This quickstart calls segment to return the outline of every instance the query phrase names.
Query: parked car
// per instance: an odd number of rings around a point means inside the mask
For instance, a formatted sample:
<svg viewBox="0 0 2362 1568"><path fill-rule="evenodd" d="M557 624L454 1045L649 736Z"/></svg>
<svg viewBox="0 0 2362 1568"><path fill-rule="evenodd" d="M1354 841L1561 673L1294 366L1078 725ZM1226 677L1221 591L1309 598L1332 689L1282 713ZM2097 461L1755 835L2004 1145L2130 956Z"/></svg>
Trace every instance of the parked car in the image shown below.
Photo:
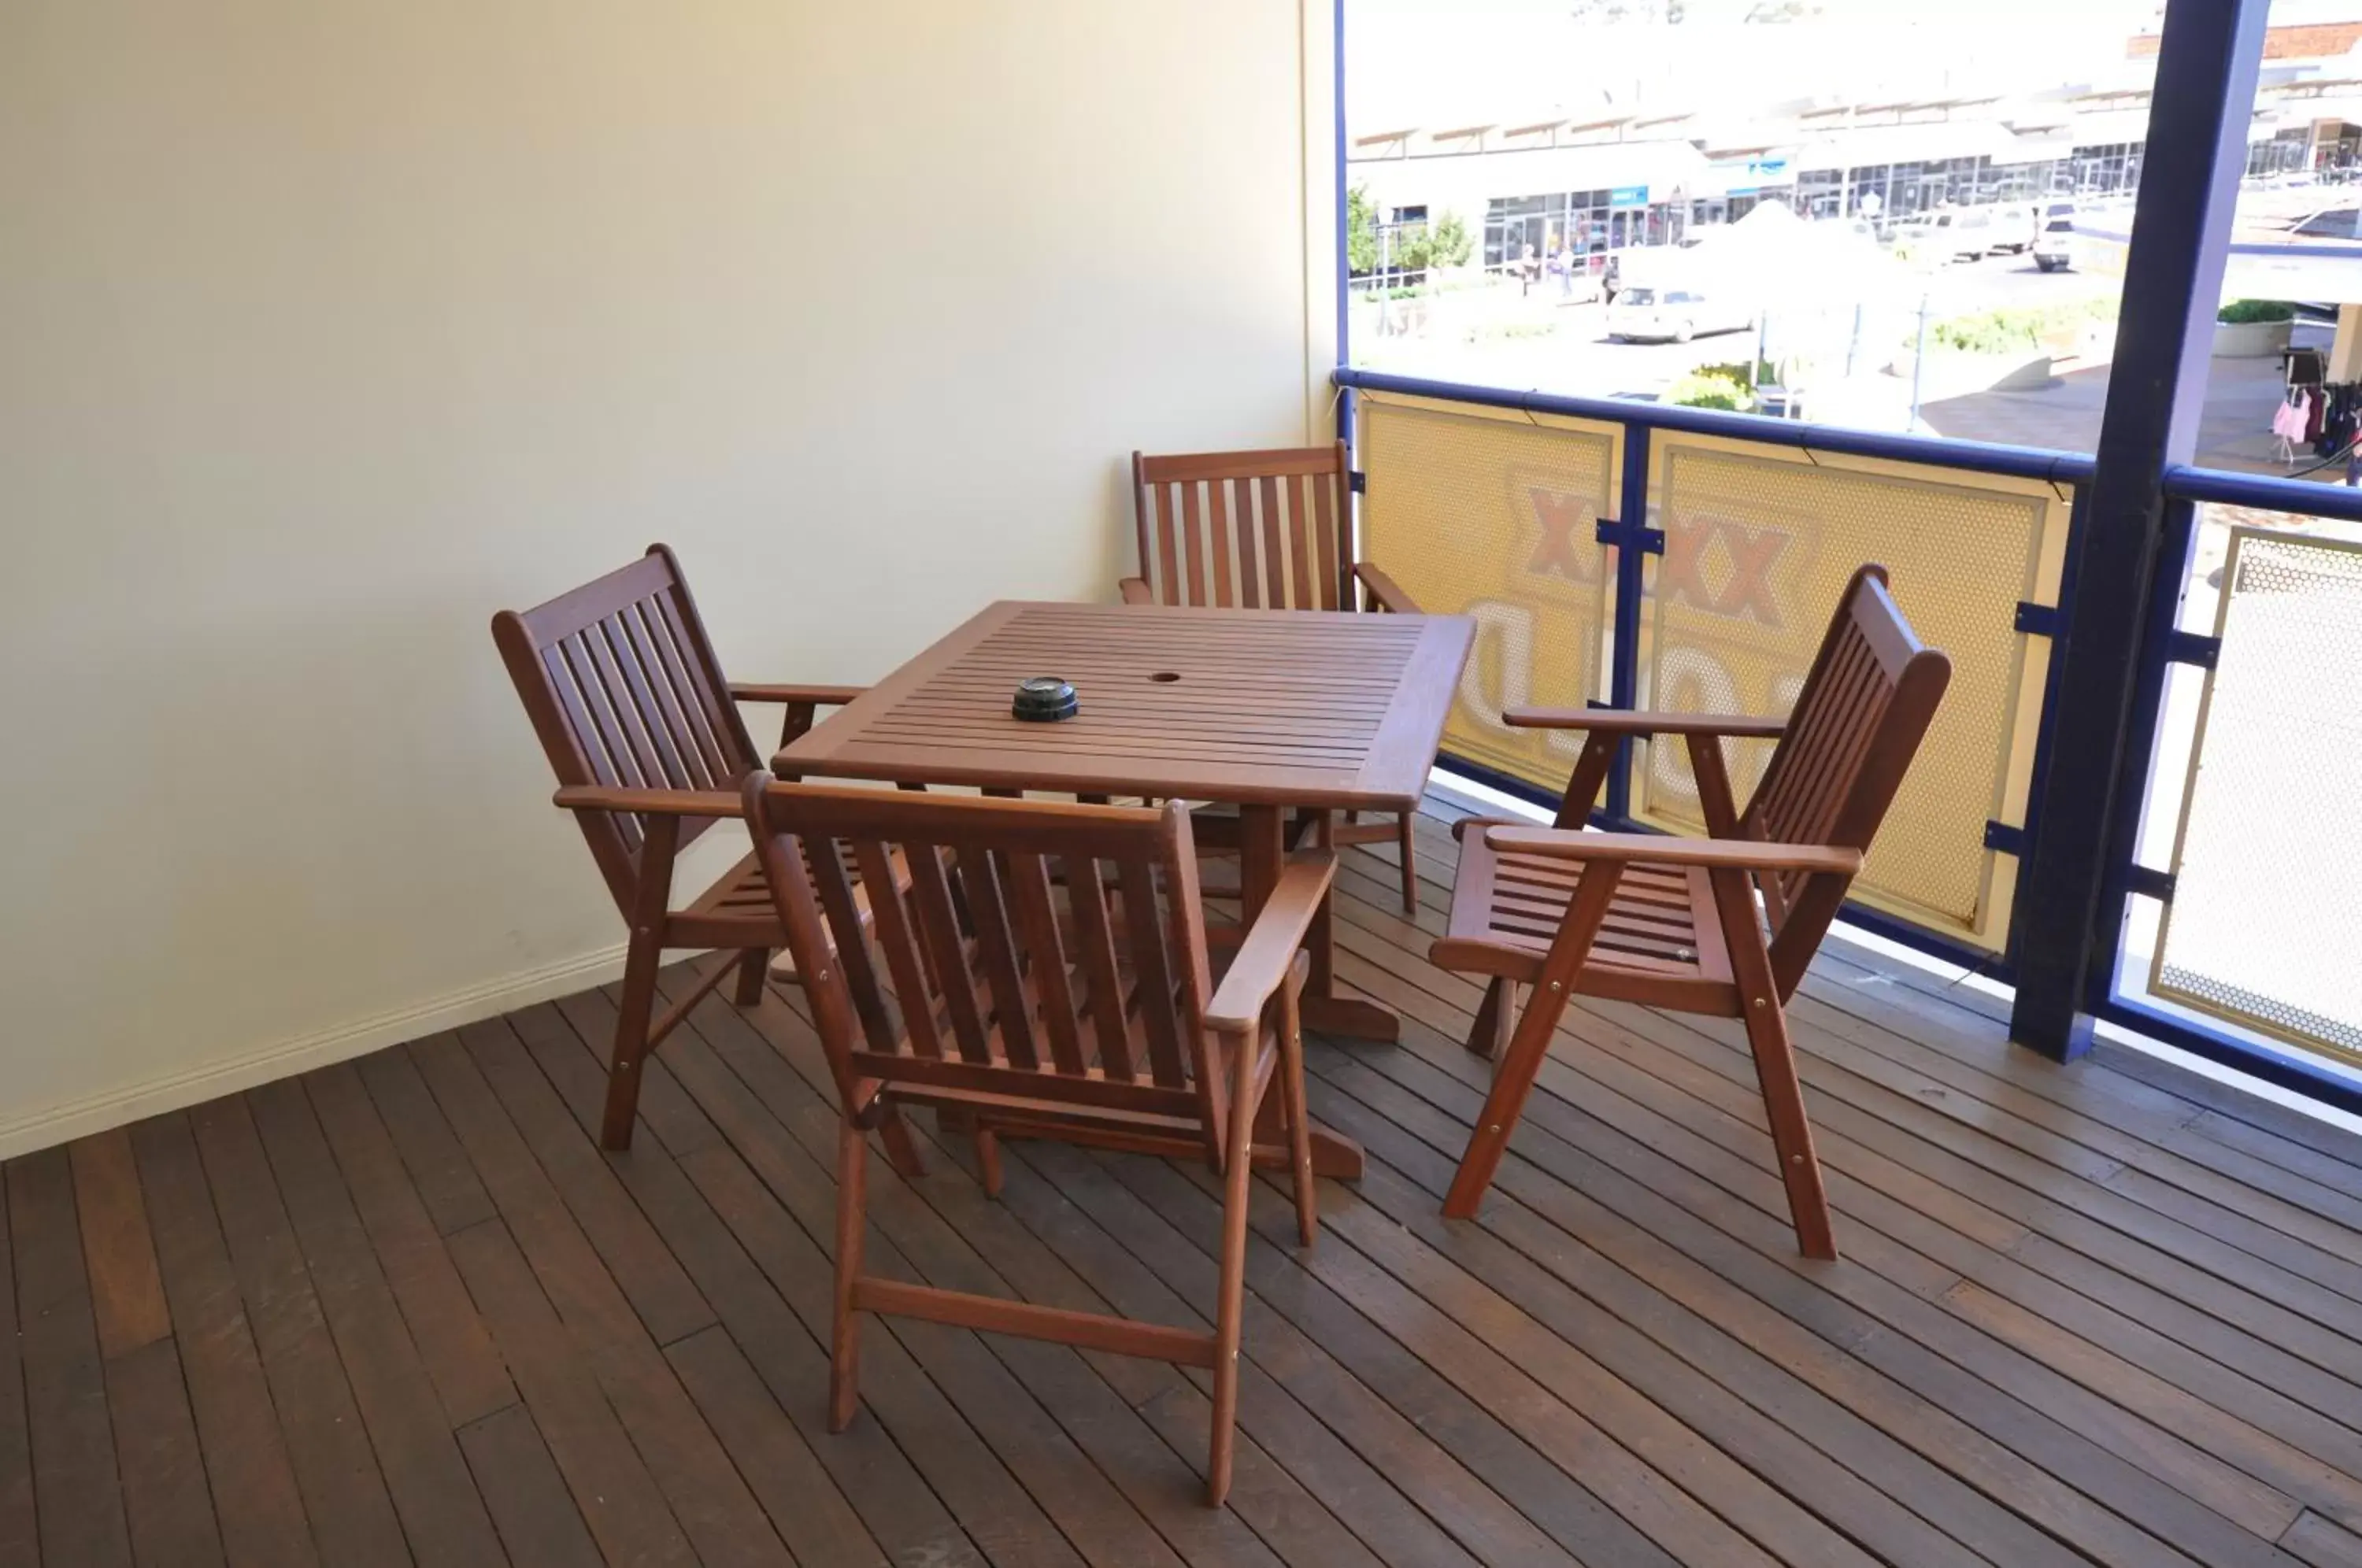
<svg viewBox="0 0 2362 1568"><path fill-rule="evenodd" d="M2032 252L2036 268L2046 273L2068 269L2070 265L2075 208L2071 203L2051 203L2045 207L2040 228L2033 240Z"/></svg>
<svg viewBox="0 0 2362 1568"><path fill-rule="evenodd" d="M1606 312L1606 333L1610 341L1660 341L1688 342L1696 335L1749 329L1756 324L1752 312L1694 288L1663 288L1636 284L1618 291Z"/></svg>
<svg viewBox="0 0 2362 1568"><path fill-rule="evenodd" d="M2023 254L2028 251L2040 226L2039 207L2034 204L2013 202L1995 204L1990 208L1992 226L1990 250Z"/></svg>
<svg viewBox="0 0 2362 1568"><path fill-rule="evenodd" d="M1920 215L1901 227L1898 232L1914 244L1944 259L1976 259L1994 247L1995 226L1992 210L1981 207L1944 210Z"/></svg>

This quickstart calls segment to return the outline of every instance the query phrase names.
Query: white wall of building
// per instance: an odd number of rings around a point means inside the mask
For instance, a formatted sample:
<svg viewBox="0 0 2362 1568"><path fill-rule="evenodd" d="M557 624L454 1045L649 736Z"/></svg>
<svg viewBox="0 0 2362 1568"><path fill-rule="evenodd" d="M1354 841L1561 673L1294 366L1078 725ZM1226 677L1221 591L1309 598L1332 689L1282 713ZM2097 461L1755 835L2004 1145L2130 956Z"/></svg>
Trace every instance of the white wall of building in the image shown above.
<svg viewBox="0 0 2362 1568"><path fill-rule="evenodd" d="M996 596L1106 597L1130 554L1128 452L1294 442L1326 433L1333 315L1329 6L1295 0L1209 0L1176 8L1076 0L892 0L804 6L763 0L425 0L250 6L222 0L13 0L0 15L0 497L12 605L0 634L9 853L0 889L0 993L8 1006L0 1154L12 1153L605 977L622 933L494 656L486 621L627 560L657 537L680 548L728 667L745 679L871 679Z"/></svg>

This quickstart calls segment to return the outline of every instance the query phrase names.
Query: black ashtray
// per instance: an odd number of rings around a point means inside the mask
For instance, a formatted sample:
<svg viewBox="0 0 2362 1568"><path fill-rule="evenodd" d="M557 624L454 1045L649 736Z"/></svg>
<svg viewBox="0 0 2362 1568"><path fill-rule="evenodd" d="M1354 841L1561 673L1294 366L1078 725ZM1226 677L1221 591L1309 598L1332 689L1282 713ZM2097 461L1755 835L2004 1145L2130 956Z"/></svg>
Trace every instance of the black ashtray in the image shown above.
<svg viewBox="0 0 2362 1568"><path fill-rule="evenodd" d="M1051 675L1024 679L1018 684L1012 702L1012 716L1022 721L1045 723L1063 721L1078 712L1078 697L1075 687L1065 679Z"/></svg>

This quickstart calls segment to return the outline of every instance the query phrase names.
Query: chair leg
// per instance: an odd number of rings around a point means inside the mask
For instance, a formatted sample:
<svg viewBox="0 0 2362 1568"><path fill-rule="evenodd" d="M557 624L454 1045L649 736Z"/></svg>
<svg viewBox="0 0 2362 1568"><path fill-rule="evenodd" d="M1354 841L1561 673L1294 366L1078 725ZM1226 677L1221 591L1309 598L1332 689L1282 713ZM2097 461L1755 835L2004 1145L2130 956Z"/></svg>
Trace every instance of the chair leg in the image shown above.
<svg viewBox="0 0 2362 1568"><path fill-rule="evenodd" d="M656 999L656 982L660 953L656 935L635 931L630 939L611 1061L610 1078L602 1125L601 1147L613 1152L624 1152L631 1146L639 1088Z"/></svg>
<svg viewBox="0 0 2362 1568"><path fill-rule="evenodd" d="M1003 1183L1003 1173L997 1137L988 1126L978 1121L973 1131L973 1141L980 1181L988 1196L997 1198L1000 1196Z"/></svg>
<svg viewBox="0 0 2362 1568"><path fill-rule="evenodd" d="M1406 917L1416 920L1419 908L1418 884L1413 837L1413 812L1405 812L1400 815L1398 825L1398 842L1403 904Z"/></svg>
<svg viewBox="0 0 2362 1568"><path fill-rule="evenodd" d="M857 1403L859 1317L855 1306L855 1285L860 1276L866 1220L866 1137L848 1118L840 1125L829 1424L831 1432L843 1432L854 1419Z"/></svg>
<svg viewBox="0 0 2362 1568"><path fill-rule="evenodd" d="M1242 1297L1252 1181L1254 1100L1250 1072L1239 1072L1229 1140L1217 1321L1207 1501L1219 1508L1226 1499L1231 1474L1243 1303ZM1252 1057L1243 1050L1235 1060L1244 1063Z"/></svg>
<svg viewBox="0 0 2362 1568"><path fill-rule="evenodd" d="M1781 1004L1774 996L1749 1006L1745 1022L1801 1253L1807 1257L1833 1262L1838 1257L1825 1189L1798 1078L1793 1046Z"/></svg>
<svg viewBox="0 0 2362 1568"><path fill-rule="evenodd" d="M738 961L734 1002L740 1009L751 1008L759 1004L764 995L770 955L768 949L745 949Z"/></svg>
<svg viewBox="0 0 2362 1568"><path fill-rule="evenodd" d="M1306 1094L1297 994L1291 986L1284 990L1279 1068L1283 1105L1290 1138L1293 1188L1300 1244L1308 1249L1314 1244L1318 1224L1317 1192L1311 1155L1310 1129Z"/></svg>
<svg viewBox="0 0 2362 1568"><path fill-rule="evenodd" d="M1498 1064L1507 1042L1515 1021L1515 983L1504 976L1491 978L1464 1046L1469 1052Z"/></svg>
<svg viewBox="0 0 2362 1568"><path fill-rule="evenodd" d="M1493 1084L1443 1204L1442 1212L1451 1219L1473 1219L1491 1182L1541 1066L1564 1006L1564 993L1537 987L1503 1054L1496 1057Z"/></svg>
<svg viewBox="0 0 2362 1568"><path fill-rule="evenodd" d="M907 1180L914 1180L925 1175L926 1167L906 1122L898 1108L889 1105L879 1130L889 1162L897 1174Z"/></svg>
<svg viewBox="0 0 2362 1568"><path fill-rule="evenodd" d="M1837 1256L1825 1191L1796 1070L1794 1051L1762 930L1756 914L1753 891L1742 871L1717 867L1710 871L1716 908L1742 1004L1740 1009L1801 1252L1808 1257L1834 1262Z"/></svg>

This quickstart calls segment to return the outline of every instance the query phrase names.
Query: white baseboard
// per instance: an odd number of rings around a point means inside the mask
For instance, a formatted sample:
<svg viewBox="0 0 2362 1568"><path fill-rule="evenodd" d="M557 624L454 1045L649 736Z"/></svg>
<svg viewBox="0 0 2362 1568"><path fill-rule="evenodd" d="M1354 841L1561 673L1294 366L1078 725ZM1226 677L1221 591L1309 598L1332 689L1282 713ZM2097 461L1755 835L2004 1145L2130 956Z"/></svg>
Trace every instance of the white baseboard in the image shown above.
<svg viewBox="0 0 2362 1568"><path fill-rule="evenodd" d="M0 1122L0 1159L10 1158L478 1021L613 981L622 975L624 947L622 944L497 979L429 1001L205 1066L44 1109Z"/></svg>

